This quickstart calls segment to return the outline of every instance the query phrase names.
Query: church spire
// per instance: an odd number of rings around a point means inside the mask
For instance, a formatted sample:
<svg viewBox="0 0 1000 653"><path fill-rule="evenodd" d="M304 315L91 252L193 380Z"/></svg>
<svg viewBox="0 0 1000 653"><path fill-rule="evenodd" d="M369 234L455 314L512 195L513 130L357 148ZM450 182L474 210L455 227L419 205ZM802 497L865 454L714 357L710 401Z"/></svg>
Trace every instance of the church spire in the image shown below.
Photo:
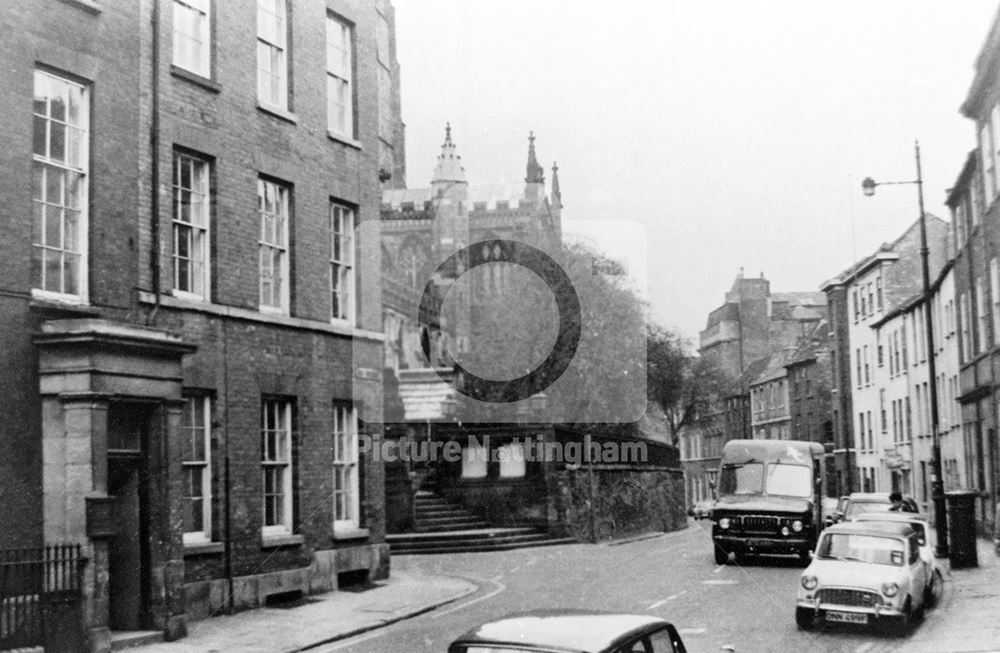
<svg viewBox="0 0 1000 653"><path fill-rule="evenodd" d="M432 185L446 185L466 182L465 171L461 164L461 157L456 154L456 147L452 140L450 123L446 123L446 134L432 179Z"/></svg>
<svg viewBox="0 0 1000 653"><path fill-rule="evenodd" d="M534 144L535 139L533 132L529 132L529 146L525 182L528 183L535 183L544 184L544 171L537 161Z"/></svg>
<svg viewBox="0 0 1000 653"><path fill-rule="evenodd" d="M551 199L552 204L557 208L561 208L562 206L561 193L558 172L559 168L556 162L553 162L552 170Z"/></svg>

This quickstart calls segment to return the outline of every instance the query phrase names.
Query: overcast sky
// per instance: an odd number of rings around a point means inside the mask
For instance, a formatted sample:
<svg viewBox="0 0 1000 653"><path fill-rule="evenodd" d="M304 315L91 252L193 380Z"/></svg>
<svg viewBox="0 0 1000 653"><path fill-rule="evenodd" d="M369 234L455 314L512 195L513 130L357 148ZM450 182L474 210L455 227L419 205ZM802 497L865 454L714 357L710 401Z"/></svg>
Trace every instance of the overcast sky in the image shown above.
<svg viewBox="0 0 1000 653"><path fill-rule="evenodd" d="M813 290L861 256L900 234L918 215L915 186L884 187L871 199L861 196L860 180L913 180L913 140L922 142L927 211L949 218L943 200L974 143L974 126L957 112L972 79L974 61L996 11L997 0L839 0L835 2L772 1L628 0L615 4L585 0L395 0L410 187L427 186L448 120L470 183L515 182L523 179L528 131L535 131L538 155L546 169L558 160L566 220L626 220L640 223L647 235L606 243L612 254L642 260L635 252L648 247L647 284L653 319L696 340L710 310L718 306L741 266L748 277L765 273L773 291ZM642 234L633 225L620 233Z"/></svg>

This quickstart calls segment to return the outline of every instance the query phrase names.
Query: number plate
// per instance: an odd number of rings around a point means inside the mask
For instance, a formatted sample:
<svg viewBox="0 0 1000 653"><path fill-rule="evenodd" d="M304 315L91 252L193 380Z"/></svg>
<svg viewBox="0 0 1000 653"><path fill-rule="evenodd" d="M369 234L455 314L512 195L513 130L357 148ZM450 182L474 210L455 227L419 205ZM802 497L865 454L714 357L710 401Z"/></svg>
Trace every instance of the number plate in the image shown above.
<svg viewBox="0 0 1000 653"><path fill-rule="evenodd" d="M861 613L844 612L838 611L827 611L825 614L825 620L828 621L851 623L868 624L868 615Z"/></svg>

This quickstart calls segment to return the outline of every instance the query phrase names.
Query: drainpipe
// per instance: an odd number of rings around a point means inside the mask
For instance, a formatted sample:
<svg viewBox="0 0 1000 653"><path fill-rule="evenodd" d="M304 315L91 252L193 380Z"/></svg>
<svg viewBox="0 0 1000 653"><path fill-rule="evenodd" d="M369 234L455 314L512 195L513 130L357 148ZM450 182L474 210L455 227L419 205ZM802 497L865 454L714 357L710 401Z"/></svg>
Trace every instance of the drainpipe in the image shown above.
<svg viewBox="0 0 1000 653"><path fill-rule="evenodd" d="M227 320L222 320L223 350L223 403L225 407L225 419L223 424L224 486L224 573L227 584L227 593L226 608L231 615L234 611L234 584L232 558L232 551L231 496L232 485L231 478L229 439L229 380L228 337Z"/></svg>
<svg viewBox="0 0 1000 653"><path fill-rule="evenodd" d="M160 247L159 158L160 154L159 131L159 85L160 55L160 0L154 0L152 16L152 54L150 149L151 153L151 225L152 239L150 255L150 261L155 304L153 309L147 317L146 324L150 325L154 323L160 308L161 298Z"/></svg>

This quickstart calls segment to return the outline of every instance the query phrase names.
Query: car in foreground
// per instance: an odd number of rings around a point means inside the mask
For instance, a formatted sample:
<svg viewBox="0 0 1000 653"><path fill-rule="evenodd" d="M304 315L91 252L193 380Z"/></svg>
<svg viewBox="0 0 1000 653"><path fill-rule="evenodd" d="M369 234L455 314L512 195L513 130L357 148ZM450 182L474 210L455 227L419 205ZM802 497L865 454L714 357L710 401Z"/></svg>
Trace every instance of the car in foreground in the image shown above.
<svg viewBox="0 0 1000 653"><path fill-rule="evenodd" d="M830 526L821 534L812 562L802 573L796 600L795 620L800 629L808 630L821 623L842 623L864 625L888 626L900 632L906 631L922 618L925 606L926 570L921 556L919 535L909 524L884 521L859 521Z"/></svg>
<svg viewBox="0 0 1000 653"><path fill-rule="evenodd" d="M925 597L925 604L929 607L935 605L942 589L943 576L936 563L929 536L931 528L928 517L921 513L913 513L898 511L891 512L863 513L856 518L856 522L867 522L878 521L908 524L917 533L920 546L920 555L924 563L926 574Z"/></svg>
<svg viewBox="0 0 1000 653"><path fill-rule="evenodd" d="M704 519L710 519L712 515L712 510L715 504L715 500L705 500L694 503L689 512L690 516L697 520Z"/></svg>
<svg viewBox="0 0 1000 653"><path fill-rule="evenodd" d="M542 610L515 614L478 626L456 640L448 647L449 653L687 653L675 627L665 620L647 615L617 614L594 611L566 610Z"/></svg>

